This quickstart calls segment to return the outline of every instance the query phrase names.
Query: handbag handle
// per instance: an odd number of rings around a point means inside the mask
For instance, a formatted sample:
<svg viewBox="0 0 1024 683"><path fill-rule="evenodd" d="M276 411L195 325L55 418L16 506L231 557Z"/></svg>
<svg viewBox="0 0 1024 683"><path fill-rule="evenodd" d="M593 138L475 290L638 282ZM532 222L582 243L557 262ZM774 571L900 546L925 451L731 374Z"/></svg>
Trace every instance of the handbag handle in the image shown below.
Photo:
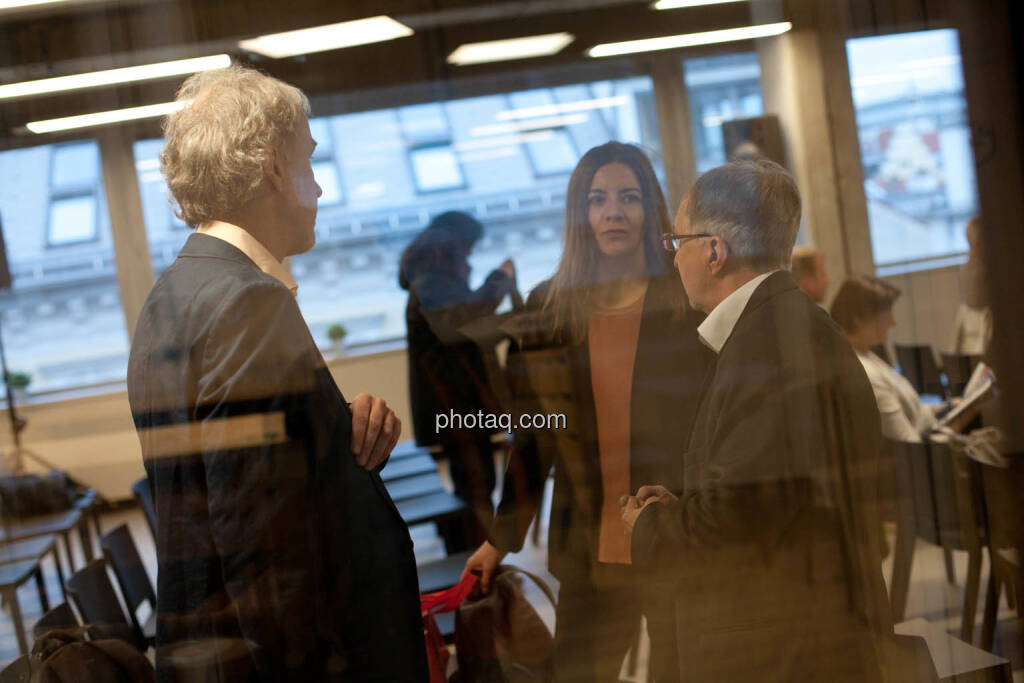
<svg viewBox="0 0 1024 683"><path fill-rule="evenodd" d="M496 574L502 572L517 573L525 575L532 580L535 585L537 585L550 601L553 607L557 607L557 602L553 592L545 581L538 576L524 569L514 565L500 565Z"/></svg>
<svg viewBox="0 0 1024 683"><path fill-rule="evenodd" d="M421 614L435 614L456 611L475 586L479 578L475 573L467 572L456 585L448 589L427 594L421 594Z"/></svg>

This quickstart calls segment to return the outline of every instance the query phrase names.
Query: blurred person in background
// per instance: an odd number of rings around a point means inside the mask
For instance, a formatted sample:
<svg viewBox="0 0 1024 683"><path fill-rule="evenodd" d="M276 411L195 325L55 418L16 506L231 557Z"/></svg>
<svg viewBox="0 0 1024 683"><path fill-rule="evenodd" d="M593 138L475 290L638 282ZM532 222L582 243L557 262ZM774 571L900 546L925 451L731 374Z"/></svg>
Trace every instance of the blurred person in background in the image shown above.
<svg viewBox="0 0 1024 683"><path fill-rule="evenodd" d="M406 248L400 259L399 285L409 292L406 314L409 388L415 439L420 446L442 446L440 457L448 461L456 494L472 506L477 524L475 536L464 541L474 546L484 539L493 519L492 495L496 482L491 431L480 427L474 429L456 428L437 430L436 415L453 413L457 414L500 413L499 404L489 380L480 347L458 329L464 325L494 312L505 296L516 292L514 263L508 259L489 274L481 286L474 291L469 285L470 266L468 260L474 245L483 235L483 225L464 212L452 211L438 215Z"/></svg>
<svg viewBox="0 0 1024 683"><path fill-rule="evenodd" d="M966 226L966 235L969 246L968 259L961 270L961 282L964 298L957 311L951 348L954 353L976 356L983 356L987 351L992 333L992 318L986 291L985 255L982 241L981 222L978 217L973 217Z"/></svg>
<svg viewBox="0 0 1024 683"><path fill-rule="evenodd" d="M924 404L911 383L871 349L887 343L889 329L896 325L892 312L893 305L900 295L899 289L879 278L863 275L849 279L842 284L831 306L831 316L842 329L853 347L869 378L882 420L882 432L885 437L898 441L921 442L927 433L938 427L936 413L940 406Z"/></svg>
<svg viewBox="0 0 1024 683"><path fill-rule="evenodd" d="M636 146L610 142L587 151L572 174L567 192L564 249L556 274L530 293L526 308L539 312L540 339L518 356L538 393L568 402L568 430L517 432L491 537L468 561L465 570L480 572L485 590L505 553L518 551L541 504L545 480L554 465L554 488L548 534L548 565L560 583L555 632L555 678L559 681L617 681L626 652L638 634L642 615L646 616L651 645L650 668L652 681L676 681L674 621L657 575L636 571L619 519L619 501L640 483L654 479L676 480L682 477L677 445L686 439L711 354L697 341L696 327L701 317L690 311L662 240L670 225L663 195L648 157Z"/></svg>
<svg viewBox="0 0 1024 683"><path fill-rule="evenodd" d="M830 282L826 268L823 254L813 246L802 245L795 248L792 253L791 272L798 286L808 297L813 302L820 305L824 302Z"/></svg>

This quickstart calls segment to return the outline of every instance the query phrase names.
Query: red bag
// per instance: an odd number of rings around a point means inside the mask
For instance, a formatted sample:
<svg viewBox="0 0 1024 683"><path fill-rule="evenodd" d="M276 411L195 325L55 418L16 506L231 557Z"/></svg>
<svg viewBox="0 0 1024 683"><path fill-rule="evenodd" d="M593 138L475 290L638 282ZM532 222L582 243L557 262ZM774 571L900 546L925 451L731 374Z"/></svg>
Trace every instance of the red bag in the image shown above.
<svg viewBox="0 0 1024 683"><path fill-rule="evenodd" d="M467 573L458 584L447 590L421 595L421 611L430 679L430 683L446 683L446 673L450 654L434 618L436 614L456 611L478 582L478 575Z"/></svg>

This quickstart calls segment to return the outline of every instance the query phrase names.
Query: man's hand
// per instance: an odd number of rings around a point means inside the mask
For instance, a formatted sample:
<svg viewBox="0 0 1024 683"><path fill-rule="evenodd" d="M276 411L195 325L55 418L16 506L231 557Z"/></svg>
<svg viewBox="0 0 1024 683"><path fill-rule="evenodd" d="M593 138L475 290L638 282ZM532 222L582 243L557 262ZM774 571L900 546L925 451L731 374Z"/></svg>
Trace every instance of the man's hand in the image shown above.
<svg viewBox="0 0 1024 683"><path fill-rule="evenodd" d="M646 485L639 488L636 494L636 497L640 503L646 503L649 499L654 498L659 502L665 504L670 504L678 500L678 497L663 486L659 485Z"/></svg>
<svg viewBox="0 0 1024 683"><path fill-rule="evenodd" d="M479 585L485 594L490 592L492 577L505 554L486 540L480 547L467 561L462 576L472 572L480 574Z"/></svg>
<svg viewBox="0 0 1024 683"><path fill-rule="evenodd" d="M657 497L651 497L642 502L635 496L622 496L620 499L621 511L621 518L623 523L624 531L627 536L631 536L634 527L639 516L646 507L651 504L660 502Z"/></svg>
<svg viewBox="0 0 1024 683"><path fill-rule="evenodd" d="M386 461L401 435L401 422L382 398L372 396L366 393L360 393L351 401L350 408L352 415L352 433L351 448L358 465L370 472Z"/></svg>

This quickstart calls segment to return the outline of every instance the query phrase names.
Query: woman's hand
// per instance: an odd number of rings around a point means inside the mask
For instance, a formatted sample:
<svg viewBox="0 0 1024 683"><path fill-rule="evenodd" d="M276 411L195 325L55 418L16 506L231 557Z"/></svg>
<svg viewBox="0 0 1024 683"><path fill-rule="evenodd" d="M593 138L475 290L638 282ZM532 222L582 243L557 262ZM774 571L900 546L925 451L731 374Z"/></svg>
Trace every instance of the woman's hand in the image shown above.
<svg viewBox="0 0 1024 683"><path fill-rule="evenodd" d="M480 575L479 584L485 594L490 592L492 577L505 554L489 543L485 541L467 561L462 576L472 572Z"/></svg>

